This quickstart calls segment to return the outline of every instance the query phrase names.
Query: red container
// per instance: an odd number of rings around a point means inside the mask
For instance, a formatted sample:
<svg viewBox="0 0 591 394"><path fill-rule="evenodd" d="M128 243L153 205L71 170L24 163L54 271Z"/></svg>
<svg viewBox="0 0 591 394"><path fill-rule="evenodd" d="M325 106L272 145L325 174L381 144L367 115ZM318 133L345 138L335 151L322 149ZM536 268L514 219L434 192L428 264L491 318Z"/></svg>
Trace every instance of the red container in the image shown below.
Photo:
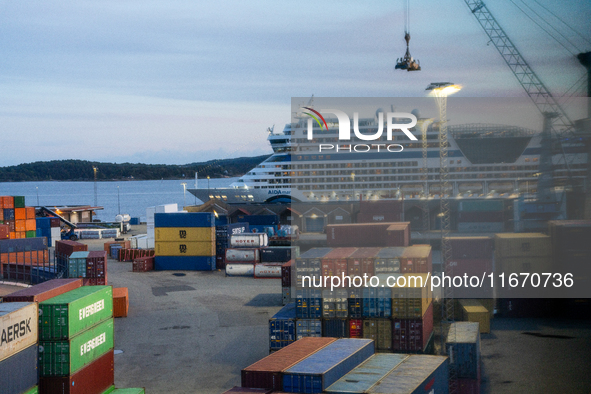
<svg viewBox="0 0 591 394"><path fill-rule="evenodd" d="M122 249L129 249L131 248L130 241L111 241L109 242L105 242L104 245L104 251L108 253L110 252L110 245L117 244L121 245Z"/></svg>
<svg viewBox="0 0 591 394"><path fill-rule="evenodd" d="M16 228L15 221L13 220L5 220L5 223L3 224L7 224L9 227L9 232L16 232Z"/></svg>
<svg viewBox="0 0 591 394"><path fill-rule="evenodd" d="M64 377L39 377L39 393L48 394L101 394L114 384L114 367L113 350L111 350L90 364L87 365L72 375Z"/></svg>
<svg viewBox="0 0 591 394"><path fill-rule="evenodd" d="M498 211L494 212L492 211L484 211L480 212L458 212L458 222L466 222L470 223L485 222L504 222L504 211Z"/></svg>
<svg viewBox="0 0 591 394"><path fill-rule="evenodd" d="M9 230L9 226L6 224L1 224L0 227L0 239L9 239L9 235L10 231Z"/></svg>
<svg viewBox="0 0 591 394"><path fill-rule="evenodd" d="M408 319L392 319L392 348L394 352L422 353L426 347L433 331L433 304L431 303L422 318Z"/></svg>
<svg viewBox="0 0 591 394"><path fill-rule="evenodd" d="M150 257L143 257L134 259L133 264L133 272L145 272L154 270L154 257L152 256Z"/></svg>
<svg viewBox="0 0 591 394"><path fill-rule="evenodd" d="M410 222L404 222L396 223L390 222L384 223L364 223L348 224L328 225L326 230L327 234L327 246L332 247L375 247L398 246L407 246L410 239ZM395 225L389 232L388 229L393 225Z"/></svg>
<svg viewBox="0 0 591 394"><path fill-rule="evenodd" d="M107 252L101 251L90 251L87 257L86 264L86 278L102 278L106 277L107 267Z"/></svg>
<svg viewBox="0 0 591 394"><path fill-rule="evenodd" d="M55 246L55 253L62 255L69 256L73 253L79 251L88 251L88 246L84 244L78 242L67 240L59 240L61 241L56 241Z"/></svg>
<svg viewBox="0 0 591 394"><path fill-rule="evenodd" d="M3 209L0 205L0 221L4 221L4 207Z"/></svg>
<svg viewBox="0 0 591 394"><path fill-rule="evenodd" d="M107 280L107 276L99 278L83 278L83 286L93 286L106 285L108 284Z"/></svg>
<svg viewBox="0 0 591 394"><path fill-rule="evenodd" d="M282 272L281 281L282 279L282 287L291 287L292 279L292 266L294 262L293 258L292 260L291 260L287 263L283 265L281 270Z"/></svg>
<svg viewBox="0 0 591 394"><path fill-rule="evenodd" d="M480 379L457 379L457 394L480 394L480 387L481 383Z"/></svg>
<svg viewBox="0 0 591 394"><path fill-rule="evenodd" d="M235 387L221 394L232 393L237 394L242 393L246 394L249 393L253 393L268 394L272 393L272 390L262 389L252 388L248 388L235 386Z"/></svg>
<svg viewBox="0 0 591 394"><path fill-rule="evenodd" d="M350 319L349 322L349 337L352 338L363 338L363 334L362 330L363 326L363 321L360 319Z"/></svg>
<svg viewBox="0 0 591 394"><path fill-rule="evenodd" d="M225 261L224 256L216 256L216 269L221 270L225 270Z"/></svg>
<svg viewBox="0 0 591 394"><path fill-rule="evenodd" d="M282 372L321 349L328 345L336 340L335 338L305 337L270 355L264 358L242 370L241 375L241 383L243 387L268 389L273 390L282 390Z"/></svg>
<svg viewBox="0 0 591 394"><path fill-rule="evenodd" d="M487 237L481 236L479 237L452 237L448 238L451 248L453 260L460 259L492 259L494 246L494 241L492 237Z"/></svg>
<svg viewBox="0 0 591 394"><path fill-rule="evenodd" d="M73 290L82 286L82 280L79 278L74 278L70 279L53 279L31 287L20 290L3 297L3 302L41 302L67 292Z"/></svg>
<svg viewBox="0 0 591 394"><path fill-rule="evenodd" d="M348 276L348 257L352 255L358 248L335 248L324 256L321 260L321 272L322 276L336 276L341 277L343 273Z"/></svg>
<svg viewBox="0 0 591 394"><path fill-rule="evenodd" d="M26 219L34 219L36 218L36 214L35 209L34 207L25 207L26 215Z"/></svg>
<svg viewBox="0 0 591 394"><path fill-rule="evenodd" d="M430 245L413 245L405 249L400 260L400 273L432 273L432 249Z"/></svg>
<svg viewBox="0 0 591 394"><path fill-rule="evenodd" d="M51 217L50 220L50 227L60 227L60 218L55 217Z"/></svg>
<svg viewBox="0 0 591 394"><path fill-rule="evenodd" d="M366 248L359 248L349 257L348 262L348 267L349 275L363 276L365 273L369 276L373 276L375 269L374 264L376 256L382 248L372 247L368 247Z"/></svg>

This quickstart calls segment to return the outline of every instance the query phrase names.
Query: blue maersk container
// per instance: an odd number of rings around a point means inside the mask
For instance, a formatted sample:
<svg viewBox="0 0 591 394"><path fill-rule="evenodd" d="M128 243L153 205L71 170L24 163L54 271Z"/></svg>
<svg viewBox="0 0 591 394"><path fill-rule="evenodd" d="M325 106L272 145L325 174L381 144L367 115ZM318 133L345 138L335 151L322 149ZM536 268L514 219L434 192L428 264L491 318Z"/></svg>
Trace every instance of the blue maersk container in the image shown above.
<svg viewBox="0 0 591 394"><path fill-rule="evenodd" d="M289 345L296 340L296 330L295 303L290 303L286 305L269 320L269 338L270 350L278 350Z"/></svg>
<svg viewBox="0 0 591 394"><path fill-rule="evenodd" d="M373 387L410 356L403 354L375 354L366 361L345 375L340 379L325 390L327 393L336 394L367 393L369 389Z"/></svg>
<svg viewBox="0 0 591 394"><path fill-rule="evenodd" d="M446 342L446 351L449 355L453 354L452 359L456 369L458 378L467 379L478 379L480 375L480 340L479 323L475 322L457 322L450 325Z"/></svg>
<svg viewBox="0 0 591 394"><path fill-rule="evenodd" d="M286 392L297 393L320 393L353 369L373 355L375 351L373 340L365 339L339 339L291 367L284 372L283 379L283 389Z"/></svg>
<svg viewBox="0 0 591 394"><path fill-rule="evenodd" d="M382 379L379 384L371 388L367 393L376 394L426 394L430 393L445 394L449 394L449 369L447 357L426 355L411 355L391 372Z"/></svg>
<svg viewBox="0 0 591 394"><path fill-rule="evenodd" d="M366 287L362 289L362 316L365 318L382 317L389 318L392 314L391 288L387 287L383 288Z"/></svg>
<svg viewBox="0 0 591 394"><path fill-rule="evenodd" d="M155 213L154 218L154 223L156 228L177 227L215 227L215 217L213 213L201 212L175 212L173 213Z"/></svg>
<svg viewBox="0 0 591 394"><path fill-rule="evenodd" d="M154 265L154 270L170 270L205 271L214 271L216 266L215 256L155 256Z"/></svg>

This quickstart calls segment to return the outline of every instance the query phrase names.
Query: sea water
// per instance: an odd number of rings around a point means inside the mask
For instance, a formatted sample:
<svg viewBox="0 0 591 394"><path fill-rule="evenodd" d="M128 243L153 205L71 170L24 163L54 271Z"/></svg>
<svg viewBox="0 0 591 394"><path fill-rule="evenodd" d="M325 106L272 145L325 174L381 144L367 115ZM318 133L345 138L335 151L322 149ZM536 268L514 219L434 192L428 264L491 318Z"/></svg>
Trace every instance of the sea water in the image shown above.
<svg viewBox="0 0 591 394"><path fill-rule="evenodd" d="M102 211L97 209L95 218L104 221L114 221L117 214L128 214L132 217L140 217L142 221L146 221L146 207L164 204L177 203L181 209L184 205L194 205L203 203L191 194L184 191L183 183L187 183L186 188L194 188L194 179L182 180L125 181L102 181L96 183L97 193L97 206L102 207ZM0 182L0 196L25 196L26 206L44 206L51 209L56 206L86 205L95 206L95 182L74 182L48 181L46 182ZM209 187L214 188L228 186L238 178L209 179ZM208 179L198 179L198 188L208 188Z"/></svg>

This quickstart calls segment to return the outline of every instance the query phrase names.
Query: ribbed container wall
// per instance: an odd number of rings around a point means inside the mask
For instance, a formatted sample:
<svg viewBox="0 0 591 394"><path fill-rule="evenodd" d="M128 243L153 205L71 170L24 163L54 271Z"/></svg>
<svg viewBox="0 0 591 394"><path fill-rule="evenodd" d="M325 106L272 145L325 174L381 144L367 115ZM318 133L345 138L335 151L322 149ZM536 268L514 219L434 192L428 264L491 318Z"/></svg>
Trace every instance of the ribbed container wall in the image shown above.
<svg viewBox="0 0 591 394"><path fill-rule="evenodd" d="M395 352L419 353L424 352L433 332L433 304L431 303L422 318L406 319L392 319L392 338L393 340L392 347Z"/></svg>
<svg viewBox="0 0 591 394"><path fill-rule="evenodd" d="M339 339L320 350L304 360L294 365L285 371L283 377L283 390L287 392L298 393L320 393L354 368L373 355L375 350L373 341L364 339Z"/></svg>
<svg viewBox="0 0 591 394"><path fill-rule="evenodd" d="M375 340L376 352L387 352L392 351L392 321L389 319L364 319L362 331L363 333L363 338Z"/></svg>
<svg viewBox="0 0 591 394"><path fill-rule="evenodd" d="M272 351L281 349L293 343L296 339L296 326L295 303L289 303L273 316L269 319L269 347Z"/></svg>
<svg viewBox="0 0 591 394"><path fill-rule="evenodd" d="M410 222L381 222L379 223L368 223L340 224L328 225L326 229L327 237L327 245L331 247L363 247L408 246L410 241Z"/></svg>
<svg viewBox="0 0 591 394"><path fill-rule="evenodd" d="M322 321L319 319L296 319L296 340L298 340L307 337L322 337Z"/></svg>
<svg viewBox="0 0 591 394"><path fill-rule="evenodd" d="M154 268L158 270L189 270L210 271L216 268L215 219L213 213L197 212L177 212L161 213L155 212L154 218L155 253Z"/></svg>
<svg viewBox="0 0 591 394"><path fill-rule="evenodd" d="M458 378L467 379L480 379L480 362L481 358L480 345L480 333L478 323L472 322L456 322L451 324L448 333L445 344L446 348L446 352L450 357L455 367L456 373Z"/></svg>
<svg viewBox="0 0 591 394"><path fill-rule="evenodd" d="M2 299L3 303L14 302L41 302L78 288L82 286L82 279L53 279L31 287L23 289L5 296Z"/></svg>
<svg viewBox="0 0 591 394"><path fill-rule="evenodd" d="M20 394L32 388L37 385L38 377L37 363L38 353L38 346L34 344L5 359L0 362L0 386L2 394Z"/></svg>
<svg viewBox="0 0 591 394"><path fill-rule="evenodd" d="M373 387L367 391L367 393L378 394L386 393L407 394L442 393L449 393L449 366L447 357L423 355L419 356L411 355L403 361L387 375L380 380L380 384Z"/></svg>

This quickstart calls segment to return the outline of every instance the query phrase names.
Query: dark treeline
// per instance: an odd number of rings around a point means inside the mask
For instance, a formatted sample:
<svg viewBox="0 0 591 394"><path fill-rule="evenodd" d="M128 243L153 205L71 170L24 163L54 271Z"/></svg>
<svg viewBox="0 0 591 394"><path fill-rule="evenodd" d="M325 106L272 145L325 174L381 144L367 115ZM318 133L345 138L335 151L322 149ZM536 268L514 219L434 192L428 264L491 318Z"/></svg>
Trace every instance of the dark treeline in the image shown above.
<svg viewBox="0 0 591 394"><path fill-rule="evenodd" d="M124 179L147 180L194 178L197 171L199 178L209 177L214 178L226 176L241 176L270 156L263 156L216 160L200 163L194 163L183 165L158 165L126 163L119 164L95 162L80 160L60 160L30 163L4 167L0 167L0 182L33 181L89 181L94 179L93 167L98 167L97 180L119 180Z"/></svg>

